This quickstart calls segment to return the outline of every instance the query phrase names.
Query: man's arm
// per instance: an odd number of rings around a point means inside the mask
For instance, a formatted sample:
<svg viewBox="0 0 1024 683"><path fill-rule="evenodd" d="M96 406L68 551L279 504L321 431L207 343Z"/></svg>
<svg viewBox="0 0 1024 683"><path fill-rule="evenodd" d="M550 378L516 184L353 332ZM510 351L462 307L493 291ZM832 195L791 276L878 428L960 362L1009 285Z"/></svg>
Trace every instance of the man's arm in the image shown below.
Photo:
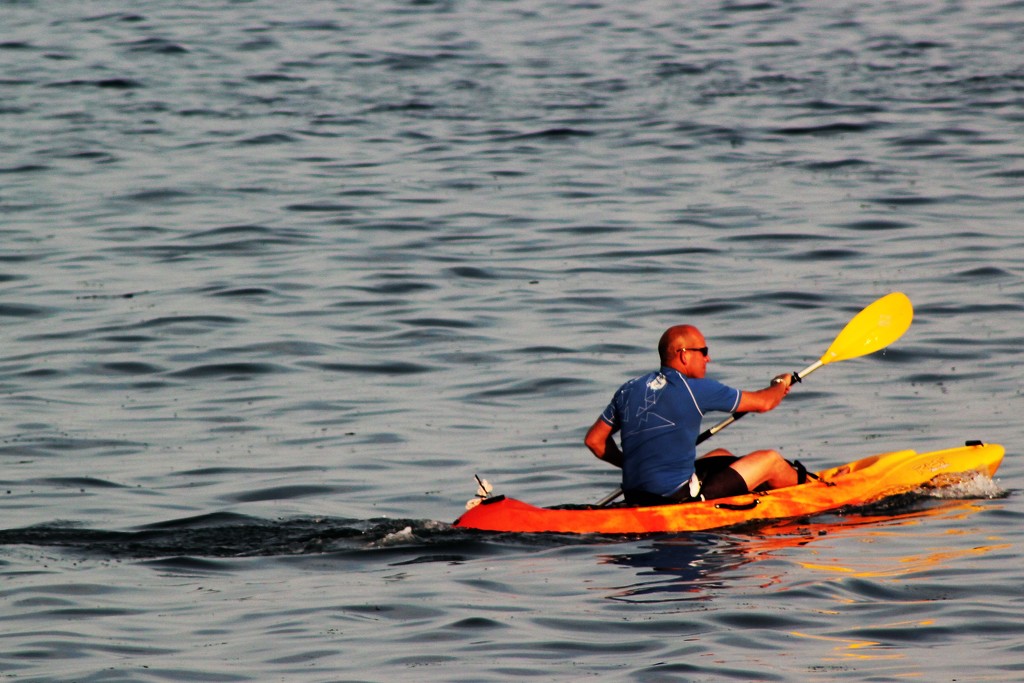
<svg viewBox="0 0 1024 683"><path fill-rule="evenodd" d="M789 391L792 380L791 374L783 374L773 379L768 388L752 392L742 391L737 412L767 412L778 406Z"/></svg>
<svg viewBox="0 0 1024 683"><path fill-rule="evenodd" d="M584 441L587 447L593 452L595 456L621 469L623 461L622 453L612 436L613 428L599 417L589 430Z"/></svg>

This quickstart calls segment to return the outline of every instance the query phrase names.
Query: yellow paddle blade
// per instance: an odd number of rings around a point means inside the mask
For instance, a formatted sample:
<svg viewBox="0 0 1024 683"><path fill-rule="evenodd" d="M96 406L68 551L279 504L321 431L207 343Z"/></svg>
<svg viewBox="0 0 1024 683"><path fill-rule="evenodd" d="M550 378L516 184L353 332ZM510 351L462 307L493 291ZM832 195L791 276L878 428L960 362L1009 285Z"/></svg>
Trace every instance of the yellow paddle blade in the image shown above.
<svg viewBox="0 0 1024 683"><path fill-rule="evenodd" d="M822 364L864 356L884 348L899 339L910 326L913 316L913 308L908 296L899 292L894 292L877 300L865 308L852 319L840 333L820 360Z"/></svg>

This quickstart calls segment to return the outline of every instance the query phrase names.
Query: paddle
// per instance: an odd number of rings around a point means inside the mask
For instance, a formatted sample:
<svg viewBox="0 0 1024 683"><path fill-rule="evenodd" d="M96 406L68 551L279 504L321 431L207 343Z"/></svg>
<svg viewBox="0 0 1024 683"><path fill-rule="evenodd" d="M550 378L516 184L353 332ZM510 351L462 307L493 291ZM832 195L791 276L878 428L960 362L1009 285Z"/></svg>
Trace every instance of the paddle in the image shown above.
<svg viewBox="0 0 1024 683"><path fill-rule="evenodd" d="M847 324L820 358L802 371L793 374L793 383L798 382L816 370L827 364L868 355L886 347L901 337L910 326L913 315L912 303L904 293L893 292L877 300L862 310ZM700 444L745 415L747 413L737 412L700 434L695 443ZM597 506L605 506L620 496L622 492L621 487L598 502Z"/></svg>

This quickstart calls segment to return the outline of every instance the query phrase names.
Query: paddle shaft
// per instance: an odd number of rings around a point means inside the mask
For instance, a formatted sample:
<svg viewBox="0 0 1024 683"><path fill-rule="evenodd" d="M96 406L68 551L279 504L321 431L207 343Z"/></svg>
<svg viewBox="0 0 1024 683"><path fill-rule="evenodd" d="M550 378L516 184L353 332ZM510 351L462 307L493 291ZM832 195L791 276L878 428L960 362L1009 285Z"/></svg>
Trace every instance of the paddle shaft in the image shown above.
<svg viewBox="0 0 1024 683"><path fill-rule="evenodd" d="M727 418L710 428L702 432L695 441L695 445L699 445L738 420L748 413L742 412L734 412ZM793 383L800 382L805 377L824 365L825 363L819 359L800 372L793 373ZM599 508L607 505L623 494L622 488L618 488L596 504Z"/></svg>

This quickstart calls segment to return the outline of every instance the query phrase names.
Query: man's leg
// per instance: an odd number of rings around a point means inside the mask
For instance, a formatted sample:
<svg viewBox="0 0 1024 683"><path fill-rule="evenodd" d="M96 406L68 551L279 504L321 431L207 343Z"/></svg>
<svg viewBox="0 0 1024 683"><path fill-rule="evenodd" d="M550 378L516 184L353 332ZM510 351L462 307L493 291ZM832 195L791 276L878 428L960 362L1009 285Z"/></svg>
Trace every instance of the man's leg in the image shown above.
<svg viewBox="0 0 1024 683"><path fill-rule="evenodd" d="M797 471L777 452L773 450L759 450L742 457L730 465L743 479L747 486L748 490L753 490L765 483L771 488L781 488L796 485L798 481Z"/></svg>

